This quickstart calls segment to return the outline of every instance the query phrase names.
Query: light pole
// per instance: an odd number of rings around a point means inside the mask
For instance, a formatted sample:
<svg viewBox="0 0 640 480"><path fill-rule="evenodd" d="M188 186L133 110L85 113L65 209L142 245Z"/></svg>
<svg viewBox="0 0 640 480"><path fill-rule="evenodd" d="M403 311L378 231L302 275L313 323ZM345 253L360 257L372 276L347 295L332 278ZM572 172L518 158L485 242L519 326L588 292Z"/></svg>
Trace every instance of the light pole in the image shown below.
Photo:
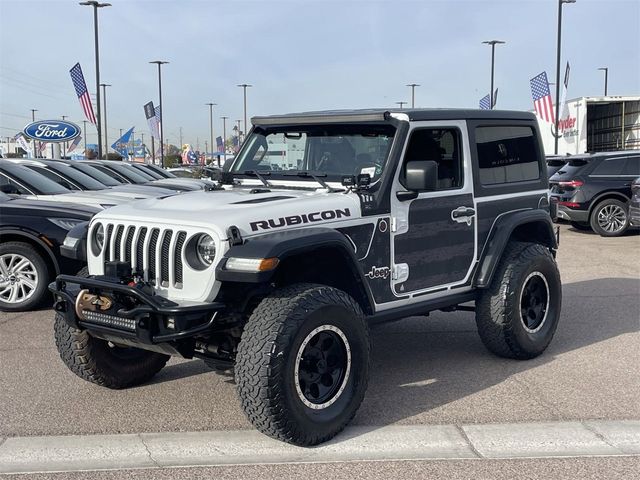
<svg viewBox="0 0 640 480"><path fill-rule="evenodd" d="M403 105L407 103L408 102L400 101L398 102L394 102L400 106L398 107L402 110L403 109Z"/></svg>
<svg viewBox="0 0 640 480"><path fill-rule="evenodd" d="M240 84L236 86L241 87L243 88L244 106L244 122L245 130L248 130L247 117L247 99L246 92L248 87L252 87L252 85L248 84L244 83L246 84ZM244 136L243 139L244 141Z"/></svg>
<svg viewBox="0 0 640 480"><path fill-rule="evenodd" d="M101 123L100 88L99 53L98 19L98 13L97 15L98 8L112 6L108 3L100 3L95 0L90 0L88 1L80 2L79 5L88 6L92 6L94 14L94 34L95 56L96 80L97 119L98 149L98 158L102 158L102 146Z"/></svg>
<svg viewBox="0 0 640 480"><path fill-rule="evenodd" d="M607 96L608 92L608 67L601 67L597 69L604 72L604 96Z"/></svg>
<svg viewBox="0 0 640 480"><path fill-rule="evenodd" d="M554 150L554 154L558 155L558 133L559 112L560 104L559 106L560 84L560 71L561 49L561 40L562 18L562 6L566 3L575 3L577 0L558 0L558 14L557 37L557 48L556 71L556 84L555 99L556 103L555 114Z"/></svg>
<svg viewBox="0 0 640 480"><path fill-rule="evenodd" d="M504 44L504 41L496 40L491 40L489 41L482 41L483 44L491 45L491 69L490 92L490 109L493 109L495 101L494 96L494 76L495 54L495 45L500 44Z"/></svg>
<svg viewBox="0 0 640 480"><path fill-rule="evenodd" d="M415 87L417 87L421 85L414 83L413 83L405 85L411 88L411 102L412 108L415 108Z"/></svg>
<svg viewBox="0 0 640 480"><path fill-rule="evenodd" d="M163 113L164 107L162 101L161 73L161 66L170 62L165 61L157 60L148 62L152 64L157 64L158 68L158 77L159 95L160 117L160 138L161 146L160 144L161 165L164 166L164 145L163 126L164 128L163 119Z"/></svg>
<svg viewBox="0 0 640 480"><path fill-rule="evenodd" d="M63 145L63 158L67 157L66 156L67 142L63 142L62 147ZM67 119L66 118L69 116L63 115L61 117L63 121Z"/></svg>
<svg viewBox="0 0 640 480"><path fill-rule="evenodd" d="M111 84L107 84L101 83L100 85L103 89L104 121L104 142L105 156L107 156L109 148L108 139L107 114L107 106L106 91L106 87L112 86Z"/></svg>
<svg viewBox="0 0 640 480"><path fill-rule="evenodd" d="M213 160L213 150L214 146L213 139L214 141L213 122L213 106L216 106L217 104L212 102L208 102L210 103L204 104L209 106L210 118L209 117L210 123L210 146L212 150L212 153L211 160ZM218 161L218 167L220 167L219 160ZM205 153L205 158L206 156L206 151Z"/></svg>
<svg viewBox="0 0 640 480"><path fill-rule="evenodd" d="M86 160L87 158L87 121L85 120L83 120L84 144L84 156Z"/></svg>
<svg viewBox="0 0 640 480"><path fill-rule="evenodd" d="M223 153L224 161L226 164L226 120L230 117L224 116L220 117L223 121L223 137L222 141L223 147Z"/></svg>
<svg viewBox="0 0 640 480"><path fill-rule="evenodd" d="M36 141L32 139L32 154L33 158L36 158ZM35 122L35 112L39 111L36 109L29 109L31 110L32 118L32 122Z"/></svg>

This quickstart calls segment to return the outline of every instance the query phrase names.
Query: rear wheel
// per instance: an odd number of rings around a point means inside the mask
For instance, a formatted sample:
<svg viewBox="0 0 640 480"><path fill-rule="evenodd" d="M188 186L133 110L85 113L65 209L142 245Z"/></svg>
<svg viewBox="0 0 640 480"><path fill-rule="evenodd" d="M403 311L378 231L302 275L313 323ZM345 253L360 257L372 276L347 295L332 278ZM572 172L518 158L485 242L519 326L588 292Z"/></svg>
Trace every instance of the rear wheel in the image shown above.
<svg viewBox="0 0 640 480"><path fill-rule="evenodd" d="M61 358L67 367L75 374L85 380L98 385L113 389L122 389L147 382L161 370L171 356L130 347L120 346L104 340L92 337L88 332L74 328L67 324L63 317L57 312L55 319L54 328L56 345Z"/></svg>
<svg viewBox="0 0 640 480"><path fill-rule="evenodd" d="M0 245L0 311L21 311L32 310L41 304L47 295L47 288L50 278L48 267L41 253L28 243L20 242L8 242Z"/></svg>
<svg viewBox="0 0 640 480"><path fill-rule="evenodd" d="M560 315L562 294L560 278L556 263L548 249L540 244L509 242L488 289L482 291L476 303L476 321L479 334L486 347L493 353L499 356L518 359L529 359L538 356L546 349L554 335Z"/></svg>
<svg viewBox="0 0 640 480"><path fill-rule="evenodd" d="M629 218L627 205L622 201L615 199L605 199L596 205L591 215L590 223L593 230L600 235L604 237L614 237L624 234L628 227L629 223Z"/></svg>
<svg viewBox="0 0 640 480"><path fill-rule="evenodd" d="M300 446L316 445L331 438L341 431L354 416L363 399L367 384L369 364L369 336L363 314L358 304L345 292L328 286L308 284L296 284L279 290L263 300L254 311L246 326L239 346L235 371L238 393L244 410L252 424L260 431L272 437Z"/></svg>

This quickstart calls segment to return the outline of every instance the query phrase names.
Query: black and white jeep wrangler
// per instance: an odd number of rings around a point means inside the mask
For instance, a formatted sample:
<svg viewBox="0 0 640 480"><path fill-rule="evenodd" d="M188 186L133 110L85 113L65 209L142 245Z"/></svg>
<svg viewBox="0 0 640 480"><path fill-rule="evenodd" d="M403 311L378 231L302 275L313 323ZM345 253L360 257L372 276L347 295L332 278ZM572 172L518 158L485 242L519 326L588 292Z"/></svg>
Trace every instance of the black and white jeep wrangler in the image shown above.
<svg viewBox="0 0 640 480"><path fill-rule="evenodd" d="M63 361L78 377L109 388L123 388L146 382L161 370L171 355L200 358L215 368L233 368L243 410L256 428L270 436L298 445L316 445L338 434L352 418L364 398L369 372L369 325L438 310L475 310L480 337L490 352L508 358L529 359L541 354L551 341L561 312L561 283L555 260L557 241L551 221L546 168L535 116L522 112L459 110L367 110L307 113L253 118L253 129L233 163L221 174L219 190L147 200L111 208L94 216L86 234L86 246L78 232L72 232L66 243L69 251L86 249L89 277L59 276L51 287L56 299L55 339Z"/></svg>

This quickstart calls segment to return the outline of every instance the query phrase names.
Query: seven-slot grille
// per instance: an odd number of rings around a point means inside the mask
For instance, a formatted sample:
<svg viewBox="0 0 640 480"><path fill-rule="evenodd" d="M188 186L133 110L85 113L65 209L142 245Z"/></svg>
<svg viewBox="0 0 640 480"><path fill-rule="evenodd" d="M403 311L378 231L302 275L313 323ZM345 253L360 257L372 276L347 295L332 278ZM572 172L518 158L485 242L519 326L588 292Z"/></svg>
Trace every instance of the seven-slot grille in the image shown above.
<svg viewBox="0 0 640 480"><path fill-rule="evenodd" d="M110 224L106 226L105 245L105 256L104 261L112 261L117 260L131 262L133 274L142 275L145 281L153 282L156 286L182 288L183 270L182 251L184 247L187 234L183 231L176 232L172 229L146 227L118 224Z"/></svg>

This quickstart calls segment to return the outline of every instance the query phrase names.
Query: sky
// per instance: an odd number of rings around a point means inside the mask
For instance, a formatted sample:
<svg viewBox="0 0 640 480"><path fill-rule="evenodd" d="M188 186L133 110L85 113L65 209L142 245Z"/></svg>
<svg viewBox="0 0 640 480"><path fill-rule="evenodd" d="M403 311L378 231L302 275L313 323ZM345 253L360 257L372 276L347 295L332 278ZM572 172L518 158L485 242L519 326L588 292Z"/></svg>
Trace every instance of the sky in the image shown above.
<svg viewBox="0 0 640 480"><path fill-rule="evenodd" d="M481 42L497 38L507 43L496 47L495 85L499 90L496 109L532 110L529 79L546 69L551 83L555 79L557 15L557 0L422 0L416 1L302 0L236 1L208 0L109 0L113 6L99 10L101 83L113 84L107 90L108 138L111 143L132 125L149 140L143 105L150 100L158 104L157 66L147 63L153 60L169 61L162 69L163 111L165 140L178 145L181 127L184 141L202 149L209 138L209 108L204 104L214 101L214 135L222 135L222 116L228 116L227 136L236 120L243 119L242 89L236 84L253 84L247 91L247 117L301 111L348 108L397 107L395 102L412 100L408 83L416 83L416 107L478 107L478 100L489 92L491 48ZM69 76L69 68L80 61L90 91L95 94L95 72L92 9L71 0L0 0L0 137L12 136L32 120L30 109L37 108L36 119L53 119L65 115L80 125L84 118ZM568 98L602 95L604 88L603 73L596 68L609 67L609 95L640 95L640 0L579 0L563 6L562 76L567 59L572 66ZM95 129L88 136L89 143L96 143Z"/></svg>

